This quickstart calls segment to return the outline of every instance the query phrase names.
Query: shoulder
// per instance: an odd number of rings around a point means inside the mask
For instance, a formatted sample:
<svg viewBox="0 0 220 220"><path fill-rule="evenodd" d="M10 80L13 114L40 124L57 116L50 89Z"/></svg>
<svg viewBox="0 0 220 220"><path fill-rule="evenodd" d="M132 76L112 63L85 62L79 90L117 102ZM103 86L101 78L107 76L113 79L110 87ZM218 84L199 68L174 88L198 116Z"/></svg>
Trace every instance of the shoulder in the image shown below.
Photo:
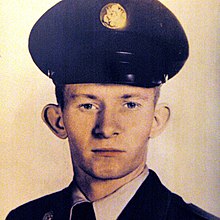
<svg viewBox="0 0 220 220"><path fill-rule="evenodd" d="M220 218L217 217L207 212L193 204L188 204L188 206L189 210L195 214L195 215L200 216L204 219L216 220L220 220Z"/></svg>
<svg viewBox="0 0 220 220"><path fill-rule="evenodd" d="M191 204L186 203L181 197L173 193L171 193L171 197L170 204L167 215L168 213L169 218L167 219L171 219L173 218L170 217L176 216L173 219L183 219L202 220L220 220L220 218L217 217L209 213L195 205L190 203Z"/></svg>
<svg viewBox="0 0 220 220"><path fill-rule="evenodd" d="M142 214L150 213L156 217L153 219L167 219L172 220L170 219L187 220L220 220L220 218L216 217L213 215L192 204L187 203L178 195L172 192L163 185L157 175L154 171L150 170L149 175L136 194L135 198L132 200L136 203L141 204L142 210ZM150 211L149 208L149 203L150 204Z"/></svg>
<svg viewBox="0 0 220 220"><path fill-rule="evenodd" d="M17 208L11 211L6 218L6 220L22 220L31 219L33 220L38 219L42 219L46 216L50 216L57 212L57 211L61 212L63 208L60 207L63 207L68 206L69 197L68 199L69 194L67 189L68 188L65 189L54 193L37 199L29 202L20 206ZM46 219L48 219L48 218L44 218Z"/></svg>

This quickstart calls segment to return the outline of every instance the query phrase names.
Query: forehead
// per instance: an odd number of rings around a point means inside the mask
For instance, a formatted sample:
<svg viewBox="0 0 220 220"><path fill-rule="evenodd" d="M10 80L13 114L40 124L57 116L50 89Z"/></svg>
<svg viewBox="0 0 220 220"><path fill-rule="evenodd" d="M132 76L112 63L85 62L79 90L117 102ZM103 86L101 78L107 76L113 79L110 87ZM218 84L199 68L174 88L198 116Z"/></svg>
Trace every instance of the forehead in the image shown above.
<svg viewBox="0 0 220 220"><path fill-rule="evenodd" d="M137 97L144 98L144 97L148 98L152 96L153 97L155 92L155 88L145 88L133 86L126 85L112 84L69 84L65 85L65 94L68 95L73 95L71 94L78 95L94 95L94 96L103 98L104 97L108 98L113 97L125 97L126 95L132 97Z"/></svg>

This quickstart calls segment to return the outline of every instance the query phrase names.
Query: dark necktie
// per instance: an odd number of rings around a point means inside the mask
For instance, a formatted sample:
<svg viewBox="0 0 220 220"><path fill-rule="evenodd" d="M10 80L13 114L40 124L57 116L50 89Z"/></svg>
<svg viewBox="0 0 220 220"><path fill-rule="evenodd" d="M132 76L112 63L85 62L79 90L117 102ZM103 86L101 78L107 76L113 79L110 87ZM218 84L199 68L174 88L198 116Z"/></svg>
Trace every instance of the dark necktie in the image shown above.
<svg viewBox="0 0 220 220"><path fill-rule="evenodd" d="M70 220L95 220L96 218L95 219L95 214L94 212L92 203L86 202L82 202L84 203L77 204L77 205L73 207L72 212L72 219Z"/></svg>

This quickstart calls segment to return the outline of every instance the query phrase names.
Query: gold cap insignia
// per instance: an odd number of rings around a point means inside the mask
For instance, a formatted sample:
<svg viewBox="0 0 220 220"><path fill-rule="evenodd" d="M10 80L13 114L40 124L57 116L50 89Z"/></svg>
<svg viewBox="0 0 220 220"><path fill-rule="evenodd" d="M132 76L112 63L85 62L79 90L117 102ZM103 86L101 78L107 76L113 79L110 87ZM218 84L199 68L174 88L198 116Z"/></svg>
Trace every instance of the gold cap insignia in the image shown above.
<svg viewBox="0 0 220 220"><path fill-rule="evenodd" d="M102 8L102 9L100 13L100 19L102 24L106 27L112 29L121 29L125 27L126 27L127 23L127 14L125 10L120 4L116 3L110 3L106 5Z"/></svg>

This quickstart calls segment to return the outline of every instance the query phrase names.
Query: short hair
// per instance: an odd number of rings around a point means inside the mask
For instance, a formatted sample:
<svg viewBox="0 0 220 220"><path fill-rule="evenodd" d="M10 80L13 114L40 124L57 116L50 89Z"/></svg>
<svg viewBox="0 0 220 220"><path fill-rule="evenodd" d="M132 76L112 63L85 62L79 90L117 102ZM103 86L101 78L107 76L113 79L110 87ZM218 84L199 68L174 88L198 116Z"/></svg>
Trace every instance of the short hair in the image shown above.
<svg viewBox="0 0 220 220"><path fill-rule="evenodd" d="M55 88L56 99L58 104L61 108L61 110L63 110L65 106L65 85L56 85ZM160 96L160 91L161 85L156 87L155 88L154 104L156 106L157 103Z"/></svg>
<svg viewBox="0 0 220 220"><path fill-rule="evenodd" d="M65 96L64 98L65 92L65 85L56 85L55 88L55 93L57 102L61 109L62 110L64 109L65 105Z"/></svg>

